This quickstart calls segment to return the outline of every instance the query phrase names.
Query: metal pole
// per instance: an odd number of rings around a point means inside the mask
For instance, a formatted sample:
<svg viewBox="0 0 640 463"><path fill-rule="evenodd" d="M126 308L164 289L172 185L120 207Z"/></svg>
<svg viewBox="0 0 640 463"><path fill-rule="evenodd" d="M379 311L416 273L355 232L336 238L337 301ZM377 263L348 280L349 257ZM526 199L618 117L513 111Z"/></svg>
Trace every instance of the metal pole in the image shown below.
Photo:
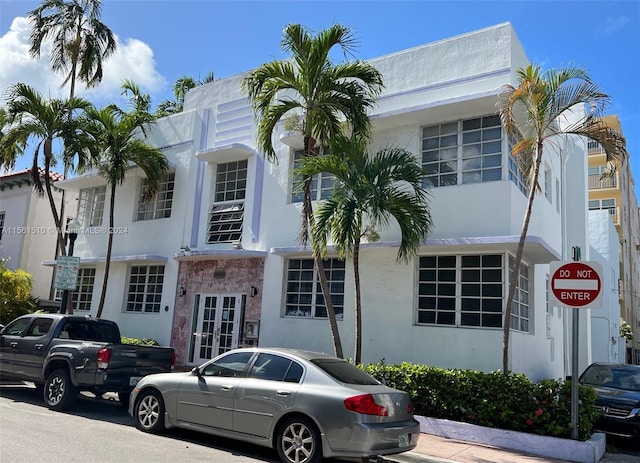
<svg viewBox="0 0 640 463"><path fill-rule="evenodd" d="M61 300L60 311L61 314L65 314L67 310L68 301L69 295L69 290L64 288ZM73 231L69 233L69 251L68 256L73 256L74 244L76 239L78 235L77 231Z"/></svg>
<svg viewBox="0 0 640 463"><path fill-rule="evenodd" d="M579 439L579 386L578 382L579 374L578 366L579 354L579 308L573 308L572 315L572 359L571 390L571 427L572 425L571 437L574 441ZM576 246L573 249L573 261L580 261L580 248Z"/></svg>

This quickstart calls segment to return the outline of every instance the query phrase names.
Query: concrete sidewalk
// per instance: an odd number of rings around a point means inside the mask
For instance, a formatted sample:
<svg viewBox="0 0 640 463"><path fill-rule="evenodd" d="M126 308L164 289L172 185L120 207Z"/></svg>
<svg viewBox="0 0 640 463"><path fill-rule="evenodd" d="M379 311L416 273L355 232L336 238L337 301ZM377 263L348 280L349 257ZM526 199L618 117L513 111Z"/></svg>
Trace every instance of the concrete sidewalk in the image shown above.
<svg viewBox="0 0 640 463"><path fill-rule="evenodd" d="M417 447L413 451L391 456L384 459L404 463L536 463L567 463L567 460L552 459L477 443L472 443L450 438L441 437L421 432ZM635 456L620 454L612 454L606 453L599 463L640 463L640 459Z"/></svg>

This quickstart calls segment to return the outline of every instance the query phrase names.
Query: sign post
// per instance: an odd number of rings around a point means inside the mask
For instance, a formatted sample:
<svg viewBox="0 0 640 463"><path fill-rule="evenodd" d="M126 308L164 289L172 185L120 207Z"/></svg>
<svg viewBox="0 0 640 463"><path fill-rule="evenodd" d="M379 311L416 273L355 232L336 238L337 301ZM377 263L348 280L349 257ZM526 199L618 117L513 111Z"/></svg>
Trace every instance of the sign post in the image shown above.
<svg viewBox="0 0 640 463"><path fill-rule="evenodd" d="M578 262L580 251L577 247L577 257L575 262L563 262L555 261L550 263L551 284L550 304L560 307L571 307L575 309L586 307L597 309L602 308L602 266L597 262ZM579 436L579 415L578 411L579 397L578 380L579 374L578 370L579 310L574 310L572 314L572 344L573 348L572 357L571 392L571 409L572 439L577 440Z"/></svg>

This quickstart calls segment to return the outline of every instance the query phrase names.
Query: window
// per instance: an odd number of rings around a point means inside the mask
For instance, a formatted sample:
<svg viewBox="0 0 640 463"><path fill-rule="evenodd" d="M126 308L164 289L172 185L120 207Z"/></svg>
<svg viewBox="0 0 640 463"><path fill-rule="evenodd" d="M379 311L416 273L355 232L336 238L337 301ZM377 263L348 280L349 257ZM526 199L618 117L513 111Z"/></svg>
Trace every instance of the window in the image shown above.
<svg viewBox="0 0 640 463"><path fill-rule="evenodd" d="M214 202L209 210L207 237L207 243L236 242L241 240L243 227L247 172L247 159L228 163L218 164L216 175Z"/></svg>
<svg viewBox="0 0 640 463"><path fill-rule="evenodd" d="M2 238L3 233L5 218L5 211L0 211L0 241Z"/></svg>
<svg viewBox="0 0 640 463"><path fill-rule="evenodd" d="M319 359L312 359L311 362L333 378L342 383L360 385L378 385L381 383L359 368L352 364L343 360L318 358Z"/></svg>
<svg viewBox="0 0 640 463"><path fill-rule="evenodd" d="M286 279L285 302L284 316L319 318L327 318L326 308L316 268L313 259L289 259ZM322 261L324 265L336 318L342 319L343 315L344 299L345 261L333 258Z"/></svg>
<svg viewBox="0 0 640 463"><path fill-rule="evenodd" d="M311 177L311 185L310 192L312 201L330 198L334 186L335 178L332 174L325 173L321 173ZM293 178L291 202L302 202L304 197L303 190L303 177L295 172L301 165L304 153L303 149L294 153L293 170ZM320 155L320 149L316 147L313 151L315 155ZM328 148L324 147L323 151L324 155L328 153Z"/></svg>
<svg viewBox="0 0 640 463"><path fill-rule="evenodd" d="M253 352L237 352L225 356L205 366L202 370L201 374L204 376L211 376L234 377L242 376L247 365L253 356Z"/></svg>
<svg viewBox="0 0 640 463"><path fill-rule="evenodd" d="M3 330L3 335L12 335L17 336L22 334L25 330L31 321L31 318L19 318L9 323Z"/></svg>
<svg viewBox="0 0 640 463"><path fill-rule="evenodd" d="M47 318L36 318L25 334L25 336L32 337L37 337L42 336L48 333L51 326L54 320Z"/></svg>
<svg viewBox="0 0 640 463"><path fill-rule="evenodd" d="M511 322L510 320L511 329L528 333L529 331L529 272L528 266L521 262L518 281L512 305ZM509 281L512 282L513 268L515 260L514 256L509 256Z"/></svg>
<svg viewBox="0 0 640 463"><path fill-rule="evenodd" d="M103 216L106 192L106 186L94 187L96 188L81 189L79 193L77 214L78 220L84 227L92 227L102 225Z"/></svg>
<svg viewBox="0 0 640 463"><path fill-rule="evenodd" d="M165 218L169 218L171 215L172 202L174 189L175 173L169 173L162 177L158 184L158 192L152 197L147 197L145 191L147 184L147 179L143 179L140 186L138 201L138 209L136 217L137 221L158 219Z"/></svg>
<svg viewBox="0 0 640 463"><path fill-rule="evenodd" d="M164 266L159 265L153 266L132 266L130 272L126 308L127 312L159 313L160 309L162 293L164 273Z"/></svg>
<svg viewBox="0 0 640 463"><path fill-rule="evenodd" d="M599 200L588 200L588 210L608 210L611 215L614 216L616 215L616 206L615 199L603 199Z"/></svg>
<svg viewBox="0 0 640 463"><path fill-rule="evenodd" d="M87 311L91 310L91 302L93 294L93 289L95 281L95 268L80 268L78 272L77 285L77 289L71 293L74 310Z"/></svg>
<svg viewBox="0 0 640 463"><path fill-rule="evenodd" d="M550 203L552 203L552 175L551 168L545 164L544 178L545 192L545 196Z"/></svg>
<svg viewBox="0 0 640 463"><path fill-rule="evenodd" d="M519 159L515 157L512 153L512 148L515 143L515 139L513 137L509 137L509 153L508 162L509 178L520 190L525 196L528 195L528 179L524 175L520 166Z"/></svg>
<svg viewBox="0 0 640 463"><path fill-rule="evenodd" d="M302 367L293 361L277 355L261 353L258 357L253 366L249 375L252 378L276 381L299 382L303 371Z"/></svg>
<svg viewBox="0 0 640 463"><path fill-rule="evenodd" d="M503 278L503 255L499 254L491 255L475 255L423 256L419 258L418 281L418 300L417 323L454 326L473 326L497 328L502 327L502 309L504 293Z"/></svg>
<svg viewBox="0 0 640 463"><path fill-rule="evenodd" d="M426 175L427 186L435 187L493 181L500 180L502 176L502 129L499 116L493 115L422 128L422 165Z"/></svg>

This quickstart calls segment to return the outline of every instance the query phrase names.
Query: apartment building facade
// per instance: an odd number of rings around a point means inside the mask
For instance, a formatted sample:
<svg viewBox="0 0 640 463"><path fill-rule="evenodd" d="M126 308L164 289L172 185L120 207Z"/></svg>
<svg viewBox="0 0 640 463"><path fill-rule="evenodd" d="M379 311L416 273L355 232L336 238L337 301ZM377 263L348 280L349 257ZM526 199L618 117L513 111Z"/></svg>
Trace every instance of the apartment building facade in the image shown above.
<svg viewBox="0 0 640 463"><path fill-rule="evenodd" d="M260 344L333 352L333 344L310 249L297 243L302 207L294 168L302 152L302 138L279 127L276 136L277 162L266 162L256 146L256 121L241 85L245 73L196 87L186 94L184 112L160 120L152 130L150 142L162 149L172 167L153 202L143 197L144 175L134 165L117 193L114 246L104 317L117 321L126 336L150 337L175 347L179 364L194 365L234 347ZM417 362L450 368L471 368L487 371L502 369L503 311L528 191L496 113L495 102L504 84L516 82L516 70L529 63L511 25L507 23L370 60L384 77L385 89L371 115L373 126L371 153L390 145L408 149L422 162L430 189L434 229L409 265L395 261L401 233L396 225L379 231L379 240L363 244L360 257L363 304L363 362ZM570 310L548 306L549 261L567 260L571 246L582 246L584 260L589 260L586 141L569 139L556 142L545 151L543 193L535 202L511 322L510 369L537 378L563 378L568 369ZM105 222L80 207L78 217L83 226L74 254L81 257L81 271L92 277L95 285L80 285L83 300L91 301L82 310L92 313L98 300L106 250ZM325 263L346 357L354 357L354 278L351 262L340 260L330 245ZM106 181L96 173L61 182L63 188L78 192L80 199L102 194ZM589 316L581 317L581 369L592 359L590 309L580 309ZM314 199L321 200L331 193L332 178L322 175L313 178ZM609 291L610 276L603 281Z"/></svg>
<svg viewBox="0 0 640 463"><path fill-rule="evenodd" d="M632 340L626 342L626 361L630 363L640 363L640 219L634 179L631 172L630 163L618 164L614 175L603 178L602 174L607 171L606 157L602 147L592 141L588 146L588 166L589 210L608 210L619 238L620 276L617 290L620 306L620 317L630 325L634 335ZM617 116L611 115L604 118L604 123L609 127L624 135L621 124Z"/></svg>
<svg viewBox="0 0 640 463"><path fill-rule="evenodd" d="M20 268L31 274L33 278L32 296L41 300L48 300L53 297L52 290L53 268L41 265L43 261L55 258L57 250L57 237L53 218L47 196L40 196L35 192L30 169L0 175L0 258L7 259L6 266L13 270ZM65 196L65 217L75 216L76 205L75 196L71 193ZM63 199L63 191L54 185L53 190L54 199L59 209ZM54 184L64 179L63 175L51 171L50 178Z"/></svg>

